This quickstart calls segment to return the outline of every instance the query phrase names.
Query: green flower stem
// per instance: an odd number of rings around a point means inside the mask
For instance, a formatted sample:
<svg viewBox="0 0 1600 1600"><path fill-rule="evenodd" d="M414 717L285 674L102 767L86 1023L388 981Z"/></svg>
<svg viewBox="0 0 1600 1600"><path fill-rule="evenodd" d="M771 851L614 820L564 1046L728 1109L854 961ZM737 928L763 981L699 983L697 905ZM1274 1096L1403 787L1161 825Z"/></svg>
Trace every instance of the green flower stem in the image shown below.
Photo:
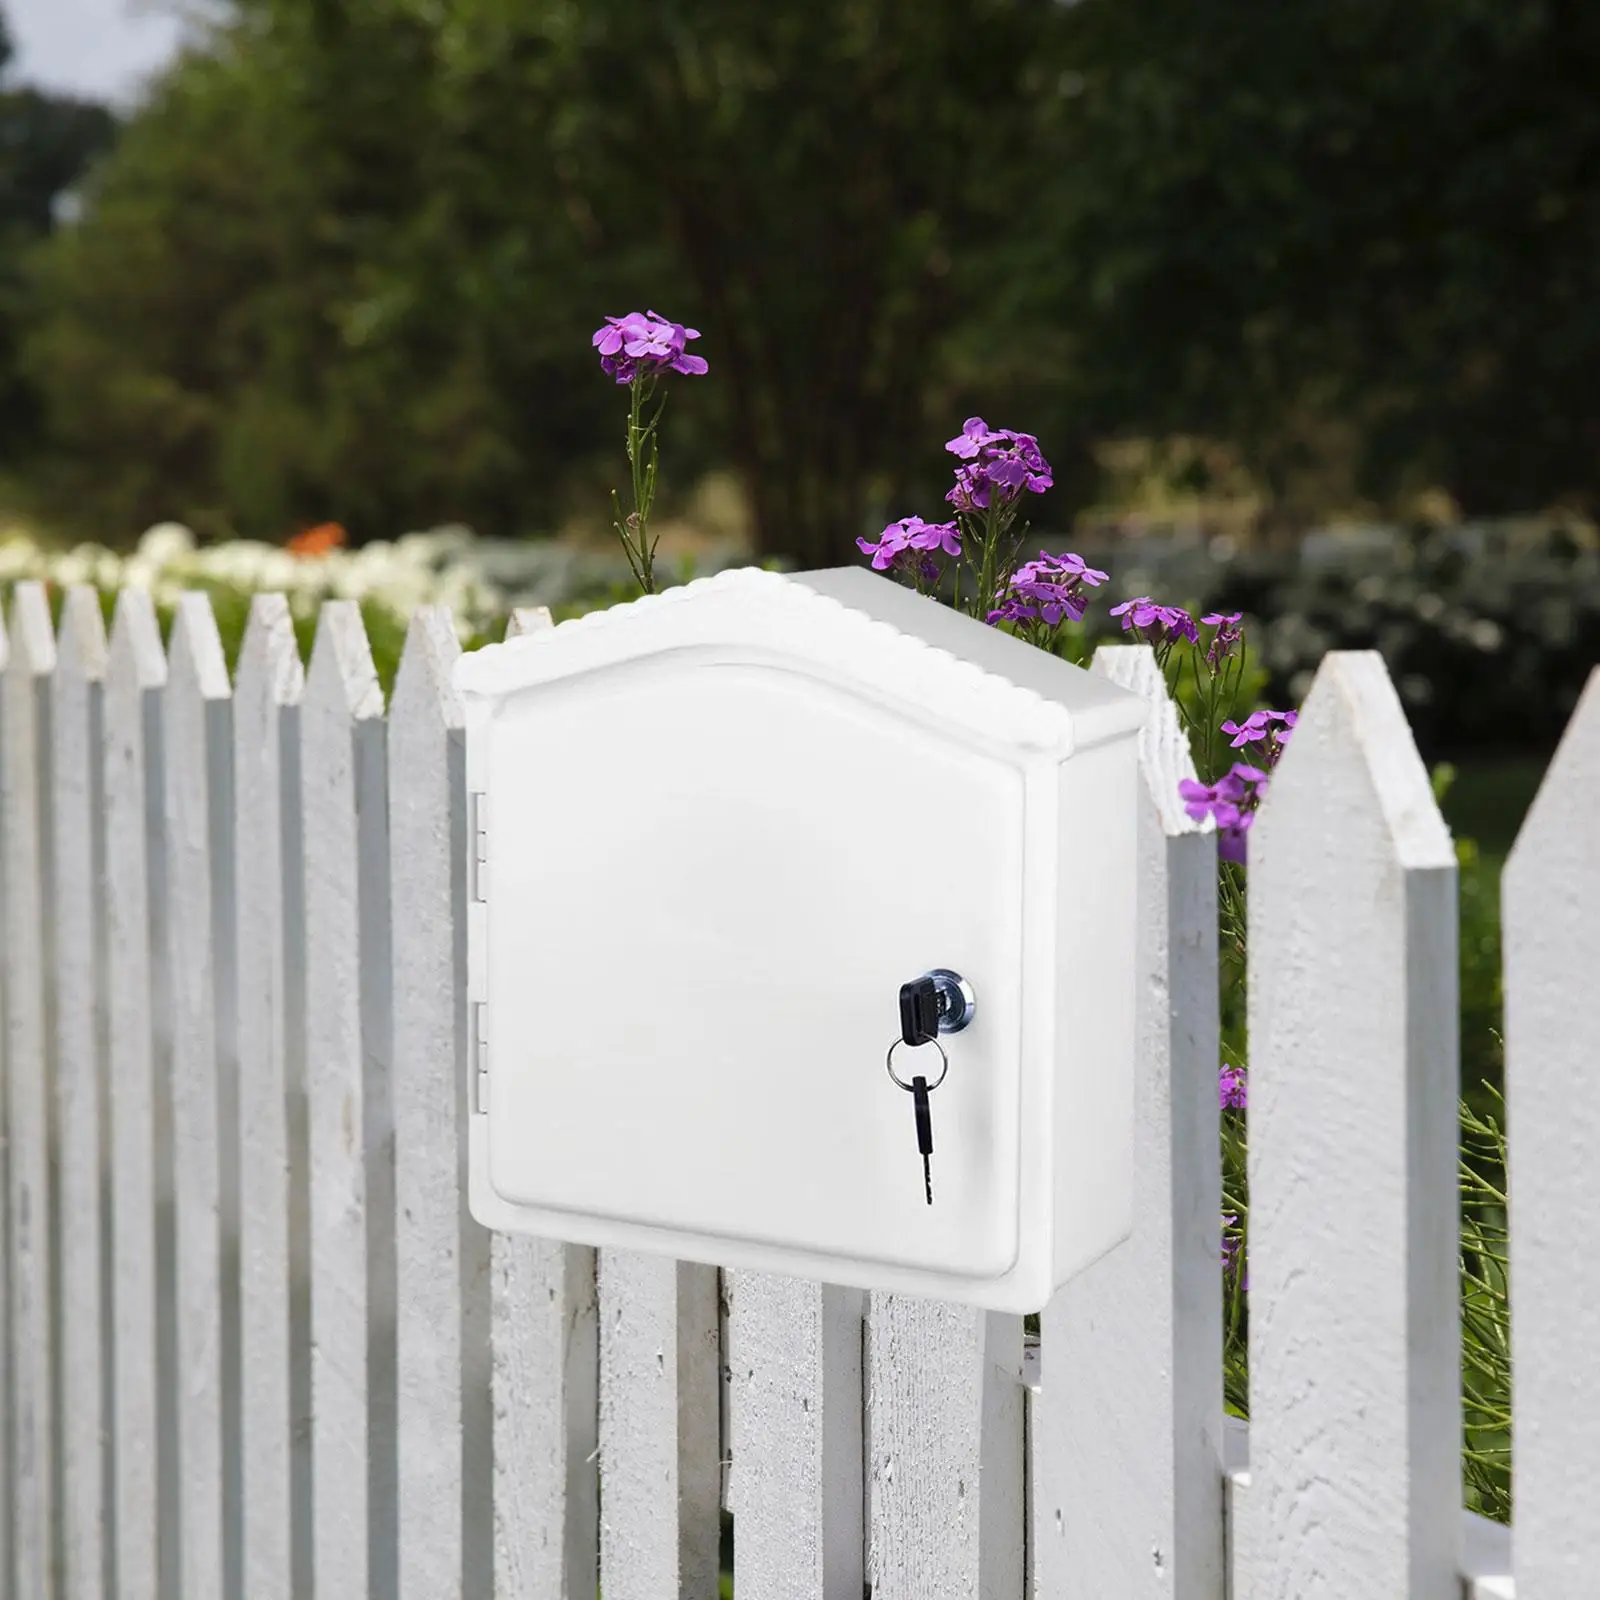
<svg viewBox="0 0 1600 1600"><path fill-rule="evenodd" d="M613 492L614 526L635 579L644 594L657 593L654 569L655 540L649 535L649 520L653 504L659 461L657 428L665 403L665 394L647 419L645 412L654 391L654 382L641 377L632 382L626 448L630 467L633 511L624 517L617 495Z"/></svg>

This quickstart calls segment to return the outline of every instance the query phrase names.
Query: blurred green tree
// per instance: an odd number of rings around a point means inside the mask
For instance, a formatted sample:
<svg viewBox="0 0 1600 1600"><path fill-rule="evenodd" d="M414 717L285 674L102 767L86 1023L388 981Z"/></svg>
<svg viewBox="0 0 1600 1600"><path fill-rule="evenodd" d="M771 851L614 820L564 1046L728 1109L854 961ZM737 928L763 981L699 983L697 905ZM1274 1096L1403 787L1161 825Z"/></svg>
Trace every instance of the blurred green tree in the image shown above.
<svg viewBox="0 0 1600 1600"><path fill-rule="evenodd" d="M206 527L276 533L297 519L338 517L359 535L456 515L494 532L545 523L553 484L621 430L587 344L602 315L647 301L701 327L717 382L673 401L672 468L721 458L743 472L765 548L810 562L849 559L872 504L896 498L916 457L946 332L987 289L977 263L1027 206L1019 153L1032 147L1045 36L1060 23L1053 0L829 0L807 7L702 0L641 7L628 0L462 0L448 8L408 0L238 0L231 20L169 76L95 186L86 218L53 248L40 273L48 311L31 353L54 404L56 499L108 528L178 513ZM942 440L961 418L946 410L934 428Z"/></svg>
<svg viewBox="0 0 1600 1600"><path fill-rule="evenodd" d="M762 549L810 564L854 558L855 535L889 516L937 510L946 464L938 448L970 411L1040 432L1061 484L1038 518L1060 527L1091 486L1096 439L1186 433L1227 441L1278 501L1305 464L1343 452L1349 485L1384 501L1421 482L1445 485L1473 512L1600 498L1600 408L1590 376L1600 352L1600 13L1573 0L1421 0L1402 15L1376 0L1288 8L1247 0L810 0L235 0L223 22L171 71L85 190L85 214L42 251L27 365L49 402L50 448L33 474L57 510L116 537L159 515L271 537L332 517L361 537L458 517L490 533L549 529L580 496L598 515L616 468L623 410L592 362L587 337L605 313L650 306L701 328L713 381L679 387L668 423L668 490L716 462L736 465L750 490Z"/></svg>
<svg viewBox="0 0 1600 1600"><path fill-rule="evenodd" d="M1073 152L1042 213L1064 268L1053 282L1035 279L1041 315L1067 317L1076 329L1084 399L1099 430L1198 432L1240 443L1251 466L1279 491L1333 420L1356 428L1358 486L1382 500L1416 479L1446 486L1470 514L1532 509L1560 498L1600 506L1600 140L1600 11L1577 0L1425 0L1399 9L1375 0L1286 7L1239 0L1198 7L1181 0L1086 0L1068 13L1069 92L1059 101L1061 134Z"/></svg>
<svg viewBox="0 0 1600 1600"><path fill-rule="evenodd" d="M30 251L54 229L60 210L91 163L108 149L115 135L115 119L105 107L4 81L14 53L4 16L0 11L0 467L13 471L38 444L41 415L39 397L20 369L19 343L30 311L25 264Z"/></svg>

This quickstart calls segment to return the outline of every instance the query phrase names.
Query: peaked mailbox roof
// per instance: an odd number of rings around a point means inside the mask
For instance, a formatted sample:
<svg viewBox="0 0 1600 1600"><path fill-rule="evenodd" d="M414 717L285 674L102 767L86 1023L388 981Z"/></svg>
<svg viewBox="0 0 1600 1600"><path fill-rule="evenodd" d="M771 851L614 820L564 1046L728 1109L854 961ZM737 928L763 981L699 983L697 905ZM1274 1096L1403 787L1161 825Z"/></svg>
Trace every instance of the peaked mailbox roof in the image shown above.
<svg viewBox="0 0 1600 1600"><path fill-rule="evenodd" d="M851 567L784 575L757 568L733 569L465 655L456 665L456 686L467 694L497 696L578 672L691 644L742 643L804 662L880 696L918 703L947 721L954 719L983 734L1064 756L1140 728L1149 709L1145 699L865 568Z"/></svg>

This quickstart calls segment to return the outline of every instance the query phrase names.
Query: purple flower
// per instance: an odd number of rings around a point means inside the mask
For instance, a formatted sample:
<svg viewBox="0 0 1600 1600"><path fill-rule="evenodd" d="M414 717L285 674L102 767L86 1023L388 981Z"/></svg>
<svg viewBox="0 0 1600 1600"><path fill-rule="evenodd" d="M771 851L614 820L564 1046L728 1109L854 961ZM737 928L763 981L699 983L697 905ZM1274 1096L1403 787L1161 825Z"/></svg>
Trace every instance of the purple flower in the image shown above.
<svg viewBox="0 0 1600 1600"><path fill-rule="evenodd" d="M688 375L704 374L708 369L704 358L686 353L686 341L700 338L700 333L650 312L631 312L622 317L606 317L604 326L594 333L591 343L600 352L602 368L621 385L632 384L640 375L649 376L669 370Z"/></svg>
<svg viewBox="0 0 1600 1600"><path fill-rule="evenodd" d="M1206 785L1192 779L1180 780L1179 794L1190 817L1195 821L1214 820L1218 831L1218 854L1220 859L1242 865L1246 863L1246 838L1269 780L1267 773L1243 763L1237 763L1216 784Z"/></svg>
<svg viewBox="0 0 1600 1600"><path fill-rule="evenodd" d="M1064 620L1081 621L1089 599L1083 589L1097 587L1107 581L1107 574L1087 566L1081 557L1071 552L1053 556L1041 550L1039 557L1018 567L996 598L996 609L987 614L989 623L1005 621L1024 623L1041 621L1053 629Z"/></svg>
<svg viewBox="0 0 1600 1600"><path fill-rule="evenodd" d="M1246 1109L1248 1101L1247 1076L1245 1069L1224 1064L1219 1073L1219 1096L1220 1108Z"/></svg>
<svg viewBox="0 0 1600 1600"><path fill-rule="evenodd" d="M1036 436L1007 429L990 429L983 419L975 417L966 420L962 433L947 442L946 449L964 462L956 471L956 482L945 498L961 512L987 511L993 499L1003 506L1013 503L1023 492L1042 493L1054 484L1050 466L1040 452Z"/></svg>
<svg viewBox="0 0 1600 1600"><path fill-rule="evenodd" d="M1237 1214L1223 1212L1221 1216L1222 1232L1221 1255L1224 1274L1231 1274L1243 1267L1243 1238L1232 1230L1237 1227L1239 1220ZM1249 1286L1247 1272L1242 1275L1240 1287L1247 1292Z"/></svg>
<svg viewBox="0 0 1600 1600"><path fill-rule="evenodd" d="M953 557L961 555L960 532L955 522L932 524L919 517L912 516L887 524L876 543L864 536L857 539L858 548L873 558L871 564L875 570L886 571L909 552L926 552L918 565L920 574L931 581L939 575L939 567L932 557L934 551Z"/></svg>
<svg viewBox="0 0 1600 1600"><path fill-rule="evenodd" d="M1148 596L1139 596L1111 609L1109 615L1121 617L1123 630L1143 635L1146 642L1155 645L1183 638L1192 643L1198 643L1198 628L1190 614L1181 607L1157 604Z"/></svg>
<svg viewBox="0 0 1600 1600"><path fill-rule="evenodd" d="M1225 661L1243 638L1242 613L1225 614L1213 612L1200 619L1202 625L1213 627L1217 630L1210 643L1207 653L1207 664L1214 671Z"/></svg>
<svg viewBox="0 0 1600 1600"><path fill-rule="evenodd" d="M1275 766L1297 725L1298 712L1261 710L1250 714L1242 724L1231 720L1223 722L1220 730L1230 738L1232 748L1239 749L1262 743L1266 744L1265 761L1269 770Z"/></svg>

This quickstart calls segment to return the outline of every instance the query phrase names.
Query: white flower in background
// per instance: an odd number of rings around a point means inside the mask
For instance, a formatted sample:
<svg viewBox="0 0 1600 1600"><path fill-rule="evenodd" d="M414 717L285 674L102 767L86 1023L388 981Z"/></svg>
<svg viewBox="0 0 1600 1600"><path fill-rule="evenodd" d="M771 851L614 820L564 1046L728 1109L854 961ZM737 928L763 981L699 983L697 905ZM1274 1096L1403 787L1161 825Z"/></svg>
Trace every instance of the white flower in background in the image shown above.
<svg viewBox="0 0 1600 1600"><path fill-rule="evenodd" d="M196 547L194 535L184 526L173 521L154 525L137 541L137 554L160 568L176 563L193 554Z"/></svg>
<svg viewBox="0 0 1600 1600"><path fill-rule="evenodd" d="M0 531L0 586L23 580L45 580L59 589L86 584L106 591L126 586L147 589L161 606L172 605L184 589L220 589L242 593L284 593L295 616L313 617L325 599L341 598L381 607L403 624L420 605L447 606L460 637L497 631L513 607L565 605L605 594L628 580L623 557L582 550L556 541L485 540L459 524L416 532L350 549L342 546L343 531L330 524L306 534L302 551L244 539L202 546L185 525L169 521L148 528L127 556L93 543L62 550L43 546L23 530ZM742 558L731 551L726 557L700 561L698 571L709 574Z"/></svg>

